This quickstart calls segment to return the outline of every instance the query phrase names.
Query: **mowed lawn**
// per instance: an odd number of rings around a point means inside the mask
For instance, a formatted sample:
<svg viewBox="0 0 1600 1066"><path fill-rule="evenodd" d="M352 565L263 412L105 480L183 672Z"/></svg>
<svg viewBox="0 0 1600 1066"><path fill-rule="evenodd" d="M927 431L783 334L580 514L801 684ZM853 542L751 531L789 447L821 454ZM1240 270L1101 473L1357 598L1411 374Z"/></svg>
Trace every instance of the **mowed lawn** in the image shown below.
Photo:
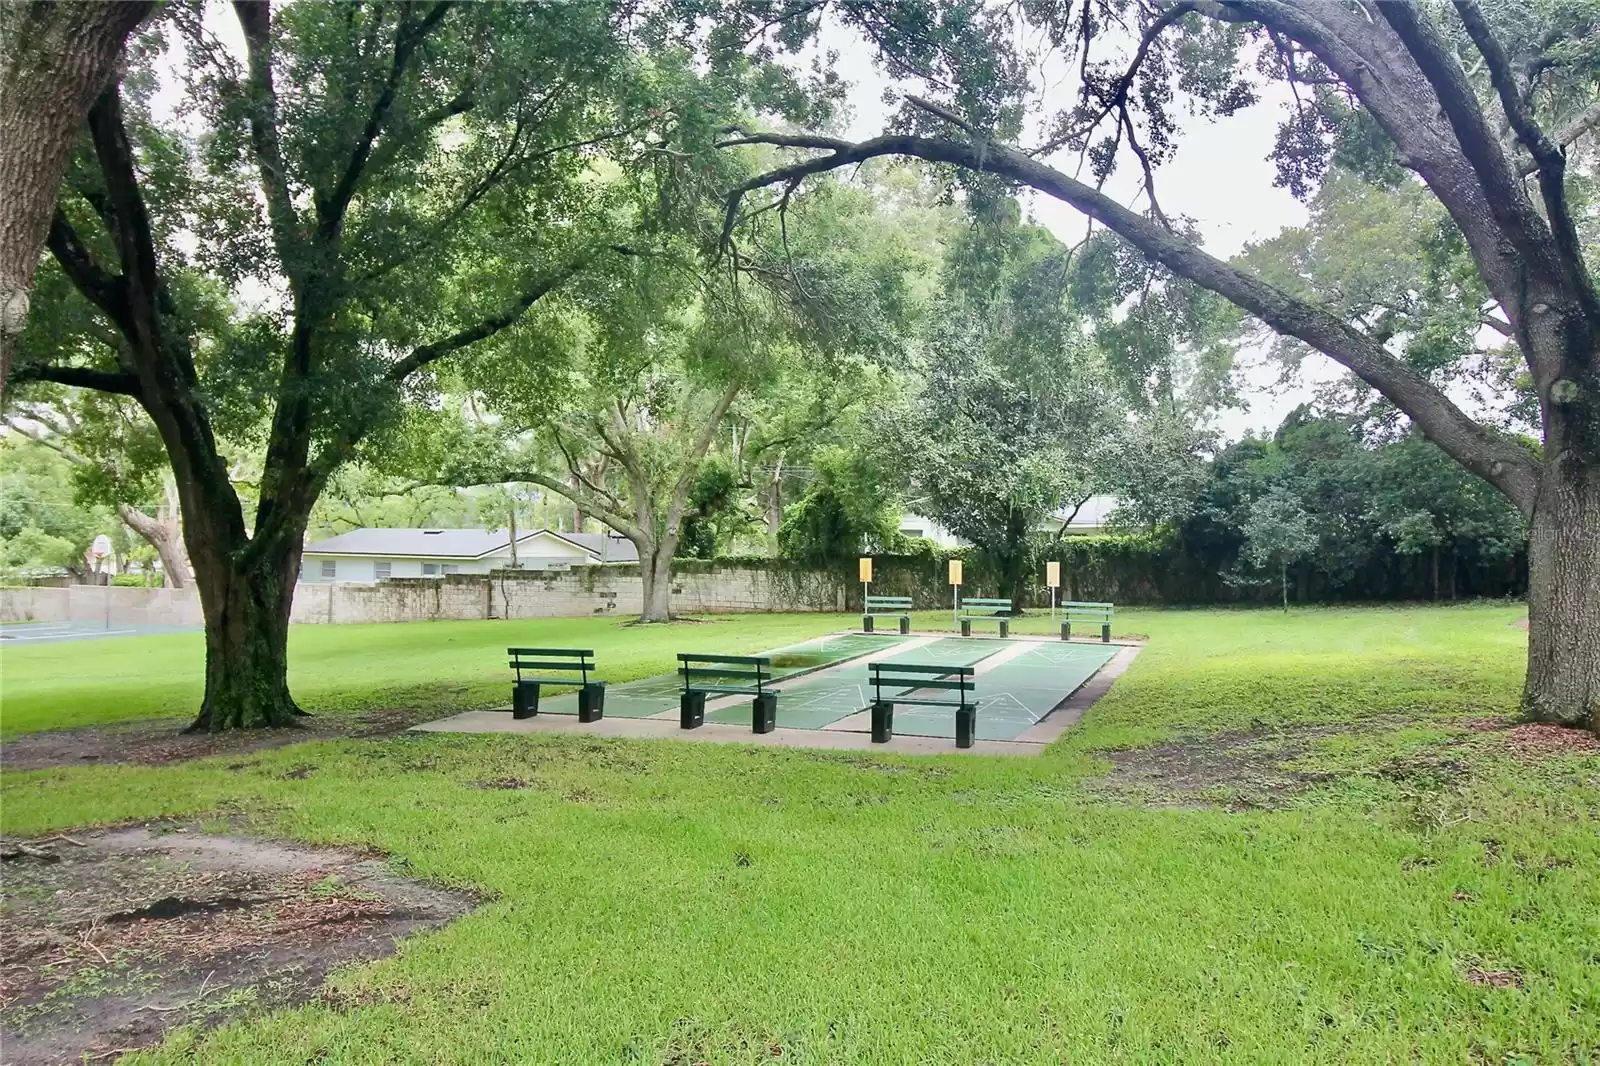
<svg viewBox="0 0 1600 1066"><path fill-rule="evenodd" d="M400 707L438 710L441 716L462 710L510 704L509 645L594 648L601 678L620 682L673 670L678 651L753 652L810 638L848 626L852 619L838 615L722 615L665 626L638 626L613 618L352 625L298 625L290 628L290 686L301 706L315 713L336 713ZM199 632L6 647L0 654L0 735L142 719L191 716L198 711L204 681L204 641Z"/></svg>
<svg viewBox="0 0 1600 1066"><path fill-rule="evenodd" d="M1467 723L1514 713L1524 645L1514 606L1424 609L1126 612L1122 628L1149 636L1148 649L1083 722L1040 758L902 757L580 737L422 735L326 742L161 768L103 766L1 775L5 832L28 835L118 819L200 815L310 841L379 847L408 873L479 890L486 904L443 930L406 941L396 958L336 973L328 1000L201 1033L183 1032L132 1063L1201 1063L1595 1063L1600 1045L1600 756L1572 753L1528 755ZM1263 808L1241 804L1225 780L1212 796L1130 798L1108 774L1112 750L1162 743L1174 752L1204 752L1245 729L1259 748L1300 738L1284 755L1310 786ZM339 707L426 687L427 667L452 627L393 626L392 645L366 631L313 636L372 658L352 673L324 646L315 669L297 664L300 698ZM504 647L506 629L463 623L448 684L473 692L472 662ZM109 701L142 675L125 661L115 682L62 673L59 700ZM642 665L678 649L677 630L628 630L613 648L638 640ZM28 700L41 721L53 697L33 662ZM794 635L830 620L763 620ZM485 789L475 783L510 778L528 787Z"/></svg>

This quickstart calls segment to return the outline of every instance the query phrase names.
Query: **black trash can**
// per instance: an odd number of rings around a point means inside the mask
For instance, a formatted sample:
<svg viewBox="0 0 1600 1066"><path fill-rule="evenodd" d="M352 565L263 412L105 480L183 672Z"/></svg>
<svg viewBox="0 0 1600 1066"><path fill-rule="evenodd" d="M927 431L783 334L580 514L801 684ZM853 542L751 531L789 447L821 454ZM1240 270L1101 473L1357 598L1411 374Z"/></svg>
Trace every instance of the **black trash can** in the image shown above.
<svg viewBox="0 0 1600 1066"><path fill-rule="evenodd" d="M578 718L581 723L590 723L601 720L604 712L605 682L588 682L580 688L578 695Z"/></svg>
<svg viewBox="0 0 1600 1066"><path fill-rule="evenodd" d="M754 697L752 703L752 728L754 733L763 734L771 732L775 727L776 704L778 693L774 692L763 692Z"/></svg>
<svg viewBox="0 0 1600 1066"><path fill-rule="evenodd" d="M680 726L684 729L692 729L700 727L704 721L706 693L698 691L685 691L680 698Z"/></svg>
<svg viewBox="0 0 1600 1066"><path fill-rule="evenodd" d="M960 624L960 635L964 637L970 637L971 633L971 621L968 619L961 619Z"/></svg>
<svg viewBox="0 0 1600 1066"><path fill-rule="evenodd" d="M893 708L893 703L888 701L874 701L871 710L871 738L873 743L886 743L892 738Z"/></svg>
<svg viewBox="0 0 1600 1066"><path fill-rule="evenodd" d="M870 615L864 615L862 619L862 629L864 633L874 633L874 618Z"/></svg>
<svg viewBox="0 0 1600 1066"><path fill-rule="evenodd" d="M956 717L956 744L958 748L969 748L974 745L977 707L972 704L962 704L957 708Z"/></svg>
<svg viewBox="0 0 1600 1066"><path fill-rule="evenodd" d="M905 635L910 633L910 620L909 616L902 616L899 621L899 630L900 634Z"/></svg>
<svg viewBox="0 0 1600 1066"><path fill-rule="evenodd" d="M513 719L526 719L536 716L538 712L539 696L539 682L526 681L513 684Z"/></svg>

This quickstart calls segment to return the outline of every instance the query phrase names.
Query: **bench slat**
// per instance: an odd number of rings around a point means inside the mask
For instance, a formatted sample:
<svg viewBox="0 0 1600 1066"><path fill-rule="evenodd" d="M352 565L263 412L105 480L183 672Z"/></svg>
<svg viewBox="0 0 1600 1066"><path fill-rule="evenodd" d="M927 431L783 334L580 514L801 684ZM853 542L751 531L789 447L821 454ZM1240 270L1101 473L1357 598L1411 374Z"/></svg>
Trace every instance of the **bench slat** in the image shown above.
<svg viewBox="0 0 1600 1066"><path fill-rule="evenodd" d="M897 687L909 692L925 689L970 690L974 688L972 681L967 679L956 680L894 678L886 678L873 682L877 686L892 688Z"/></svg>
<svg viewBox="0 0 1600 1066"><path fill-rule="evenodd" d="M532 669L564 670L576 672L587 672L593 668L591 665L562 661L515 659L509 661L510 668L527 670Z"/></svg>
<svg viewBox="0 0 1600 1066"><path fill-rule="evenodd" d="M756 680L766 680L771 678L770 674L765 672L727 669L685 667L679 670L679 675L691 678L746 678Z"/></svg>
<svg viewBox="0 0 1600 1066"><path fill-rule="evenodd" d="M679 653L676 658L681 662L702 662L770 665L771 660L769 656L712 655L702 654Z"/></svg>
<svg viewBox="0 0 1600 1066"><path fill-rule="evenodd" d="M592 657L594 654L593 650L542 648L533 648L513 647L507 649L509 655L563 656L571 656Z"/></svg>
<svg viewBox="0 0 1600 1066"><path fill-rule="evenodd" d="M524 676L516 680L521 684L537 683L577 688L584 684L578 678L565 678L542 676ZM592 682L592 684L604 685L604 682Z"/></svg>
<svg viewBox="0 0 1600 1066"><path fill-rule="evenodd" d="M948 674L971 675L975 669L972 665L952 666L939 665L883 662L868 663L870 670L874 673L889 671L929 674Z"/></svg>
<svg viewBox="0 0 1600 1066"><path fill-rule="evenodd" d="M774 696L779 694L779 690L771 688L764 688L759 690L753 687L726 686L712 685L694 685L692 691L707 693L715 693L753 695L769 694Z"/></svg>
<svg viewBox="0 0 1600 1066"><path fill-rule="evenodd" d="M884 699L884 702L889 702L899 705L935 706L959 708L964 704L959 701L907 698ZM975 699L968 702L964 705L977 707L979 702Z"/></svg>

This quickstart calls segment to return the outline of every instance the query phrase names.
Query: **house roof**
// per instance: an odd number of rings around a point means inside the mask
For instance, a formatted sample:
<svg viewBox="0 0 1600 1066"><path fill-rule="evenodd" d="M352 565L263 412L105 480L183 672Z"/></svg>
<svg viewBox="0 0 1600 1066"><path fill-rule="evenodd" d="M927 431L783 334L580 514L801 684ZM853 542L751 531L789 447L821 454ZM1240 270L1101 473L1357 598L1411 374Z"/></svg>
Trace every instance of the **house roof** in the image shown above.
<svg viewBox="0 0 1600 1066"><path fill-rule="evenodd" d="M477 529L359 528L307 545L304 550L307 554L459 559L474 559L509 551L510 532ZM559 533L549 530L536 530L517 536L518 552L528 550L536 539L553 537L578 546L595 558L610 562L637 562L637 549L631 542L617 534Z"/></svg>

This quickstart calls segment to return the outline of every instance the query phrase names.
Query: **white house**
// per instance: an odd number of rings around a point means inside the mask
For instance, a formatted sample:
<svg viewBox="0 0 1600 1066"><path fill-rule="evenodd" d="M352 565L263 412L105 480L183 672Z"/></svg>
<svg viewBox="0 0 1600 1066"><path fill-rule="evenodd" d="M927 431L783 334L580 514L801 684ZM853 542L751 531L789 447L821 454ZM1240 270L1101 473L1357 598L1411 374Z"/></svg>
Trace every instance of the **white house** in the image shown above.
<svg viewBox="0 0 1600 1066"><path fill-rule="evenodd" d="M1038 531L1053 534L1060 530L1063 521L1067 521L1066 535L1095 534L1105 532L1111 514L1121 502L1117 497L1109 495L1096 495L1088 498L1074 514L1070 506L1040 519L1034 528ZM941 548L962 547L967 543L933 520L919 515L904 514L898 530L904 536L926 538Z"/></svg>
<svg viewBox="0 0 1600 1066"><path fill-rule="evenodd" d="M307 582L369 582L398 577L438 577L458 573L481 573L513 567L510 532L469 529L360 528L304 546L299 580ZM545 529L519 534L515 545L517 569L567 569L572 567L638 561L637 551L631 542L615 533L561 533Z"/></svg>

